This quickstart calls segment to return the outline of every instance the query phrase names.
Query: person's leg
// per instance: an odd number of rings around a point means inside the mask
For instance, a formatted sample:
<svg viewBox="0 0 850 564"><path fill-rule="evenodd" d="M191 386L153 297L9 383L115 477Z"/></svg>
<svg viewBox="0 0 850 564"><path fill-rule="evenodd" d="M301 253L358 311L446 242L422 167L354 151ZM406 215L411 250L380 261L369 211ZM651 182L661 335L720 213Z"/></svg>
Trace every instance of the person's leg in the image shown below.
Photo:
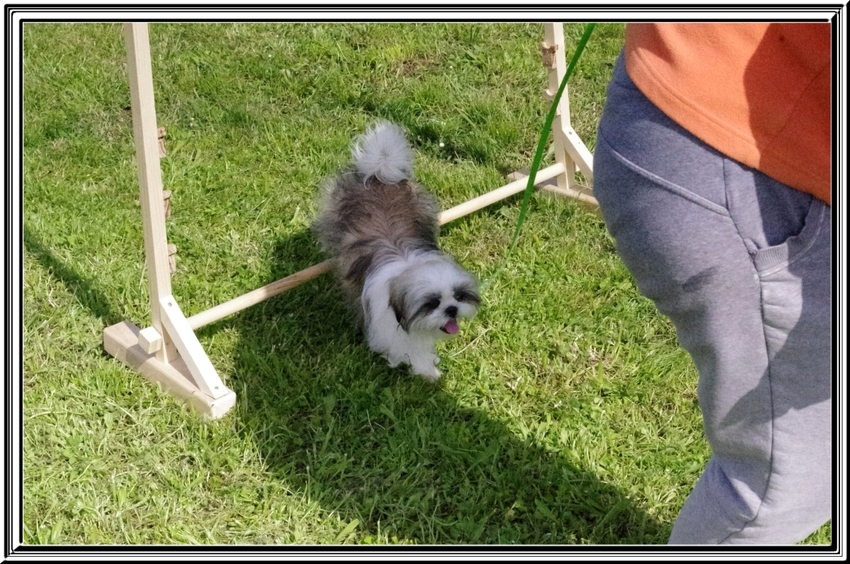
<svg viewBox="0 0 850 564"><path fill-rule="evenodd" d="M830 214L826 205L723 156L678 127L638 92L627 76L620 59L610 86L594 155L594 191L619 253L642 291L675 325L680 343L691 354L699 373L698 395L712 458L677 518L670 543L792 543L803 539L830 518L831 500L830 275Z"/></svg>

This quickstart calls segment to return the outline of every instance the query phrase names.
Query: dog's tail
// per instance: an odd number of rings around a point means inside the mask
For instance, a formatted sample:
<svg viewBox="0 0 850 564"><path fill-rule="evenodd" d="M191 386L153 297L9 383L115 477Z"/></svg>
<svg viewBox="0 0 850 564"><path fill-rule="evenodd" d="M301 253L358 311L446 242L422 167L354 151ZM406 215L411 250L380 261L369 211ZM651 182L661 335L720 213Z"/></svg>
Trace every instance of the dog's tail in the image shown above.
<svg viewBox="0 0 850 564"><path fill-rule="evenodd" d="M403 180L412 178L413 166L413 153L401 127L386 121L381 121L368 128L367 132L358 138L352 149L352 154L355 166L358 172L366 178L374 176L380 181L386 184L396 184Z"/></svg>

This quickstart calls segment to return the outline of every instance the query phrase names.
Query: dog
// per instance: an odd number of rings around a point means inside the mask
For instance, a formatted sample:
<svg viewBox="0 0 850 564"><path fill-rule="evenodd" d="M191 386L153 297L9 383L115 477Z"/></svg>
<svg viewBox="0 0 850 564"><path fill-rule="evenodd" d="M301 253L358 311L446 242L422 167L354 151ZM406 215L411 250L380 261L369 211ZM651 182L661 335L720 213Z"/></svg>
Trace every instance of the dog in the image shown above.
<svg viewBox="0 0 850 564"><path fill-rule="evenodd" d="M413 180L414 154L402 129L387 121L379 121L368 128L352 144L352 164L324 183L319 214L311 227L324 252L331 257L345 297L355 314L370 349L384 356L392 368L406 362L414 373L433 383L440 378L435 342L458 334L458 319L471 319L477 312L480 302L477 279L438 248L439 223L437 202L429 192Z"/></svg>

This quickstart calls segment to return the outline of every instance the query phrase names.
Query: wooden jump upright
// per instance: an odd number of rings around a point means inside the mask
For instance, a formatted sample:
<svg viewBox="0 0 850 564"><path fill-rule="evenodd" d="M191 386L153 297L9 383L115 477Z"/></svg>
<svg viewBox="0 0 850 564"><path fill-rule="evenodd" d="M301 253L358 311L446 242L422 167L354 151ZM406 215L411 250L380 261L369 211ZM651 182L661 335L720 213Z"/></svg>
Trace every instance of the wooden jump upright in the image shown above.
<svg viewBox="0 0 850 564"><path fill-rule="evenodd" d="M152 326L142 329L127 320L104 329L104 350L170 393L186 401L200 413L211 418L223 417L235 404L236 396L222 381L194 333L196 329L240 311L330 271L331 263L327 260L187 318L183 313L171 291L168 243L166 237L164 195L161 176L159 139L155 108L148 29L146 23L129 23L124 25L142 216L151 305ZM575 178L580 171L589 183L592 179L592 156L570 125L568 94L565 89L552 127L556 163L537 172L535 184L548 190L595 205L589 187L580 185ZM563 28L561 23L544 24L545 36L541 48L544 64L549 72L549 83L545 93L551 101L566 71ZM508 184L442 212L438 218L444 224L523 191L527 184L527 177L520 176ZM554 178L555 185L543 185Z"/></svg>

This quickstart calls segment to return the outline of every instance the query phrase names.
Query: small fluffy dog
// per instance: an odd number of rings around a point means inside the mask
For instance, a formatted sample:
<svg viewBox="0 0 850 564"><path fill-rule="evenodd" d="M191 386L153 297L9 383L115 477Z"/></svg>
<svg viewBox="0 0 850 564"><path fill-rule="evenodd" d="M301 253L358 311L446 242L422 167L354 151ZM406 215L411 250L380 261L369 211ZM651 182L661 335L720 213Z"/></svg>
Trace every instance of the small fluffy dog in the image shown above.
<svg viewBox="0 0 850 564"><path fill-rule="evenodd" d="M324 251L332 257L344 292L362 326L370 349L383 355L392 367L405 363L427 380L435 381L442 375L437 368L436 341L459 332L458 318L470 318L475 315L480 301L476 279L438 249L437 241L439 230L437 202L427 191L413 181L413 154L401 128L388 122L378 122L356 140L352 147L353 164L326 183L319 217L311 226Z"/></svg>

